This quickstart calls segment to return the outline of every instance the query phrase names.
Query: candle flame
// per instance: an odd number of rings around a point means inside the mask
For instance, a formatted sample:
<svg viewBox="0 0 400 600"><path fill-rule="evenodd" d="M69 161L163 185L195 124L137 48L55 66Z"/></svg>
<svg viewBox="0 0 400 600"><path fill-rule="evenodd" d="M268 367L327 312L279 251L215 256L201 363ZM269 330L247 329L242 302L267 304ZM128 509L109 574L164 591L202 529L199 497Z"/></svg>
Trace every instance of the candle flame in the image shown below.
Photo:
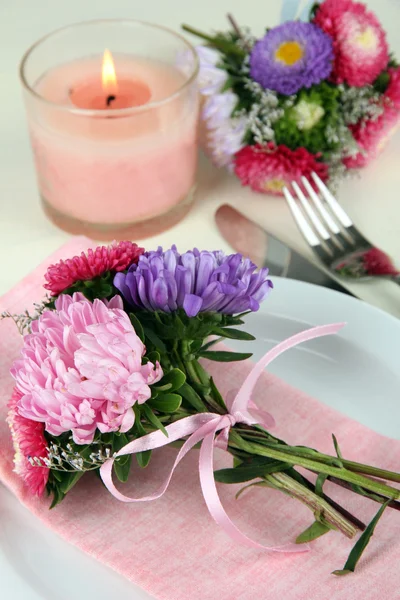
<svg viewBox="0 0 400 600"><path fill-rule="evenodd" d="M117 79L112 54L107 48L104 52L102 64L102 85L104 92L108 95L116 94L117 90Z"/></svg>

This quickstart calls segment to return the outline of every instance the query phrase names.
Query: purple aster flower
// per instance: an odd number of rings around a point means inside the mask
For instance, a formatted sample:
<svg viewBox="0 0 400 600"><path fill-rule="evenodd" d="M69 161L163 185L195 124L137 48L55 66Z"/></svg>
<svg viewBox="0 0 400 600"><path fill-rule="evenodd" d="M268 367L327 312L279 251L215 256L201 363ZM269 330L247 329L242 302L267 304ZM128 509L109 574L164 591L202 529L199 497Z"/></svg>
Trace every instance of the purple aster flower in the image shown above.
<svg viewBox="0 0 400 600"><path fill-rule="evenodd" d="M140 258L138 264L133 264L126 273L119 272L114 279L114 284L128 304L138 308L153 311L172 312L182 307L190 318L201 312L218 312L228 314L235 314L249 310L256 311L272 287L272 283L267 277L268 269L264 268L257 271L256 265L239 254L226 255L221 251L200 251L196 249L180 255L175 246L165 252L160 246L157 251L146 252Z"/></svg>
<svg viewBox="0 0 400 600"><path fill-rule="evenodd" d="M296 21L290 21L270 30L264 37L255 44L250 57L250 73L252 78L265 88L274 90L284 95L294 94L303 87L307 88L327 78L331 74L333 63L333 47L331 38L318 27L311 23Z"/></svg>

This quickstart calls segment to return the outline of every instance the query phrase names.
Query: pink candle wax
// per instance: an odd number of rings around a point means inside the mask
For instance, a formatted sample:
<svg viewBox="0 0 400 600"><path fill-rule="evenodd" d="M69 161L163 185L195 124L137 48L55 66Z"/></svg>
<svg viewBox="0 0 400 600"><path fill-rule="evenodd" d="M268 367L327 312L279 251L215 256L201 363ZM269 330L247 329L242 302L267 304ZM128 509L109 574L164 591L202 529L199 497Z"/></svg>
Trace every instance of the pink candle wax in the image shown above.
<svg viewBox="0 0 400 600"><path fill-rule="evenodd" d="M37 102L29 114L29 123L41 194L45 204L61 214L77 221L103 226L134 223L165 214L188 197L194 185L197 156L197 95L195 89L179 92L187 80L176 68L156 61L121 55L114 55L118 86L107 93L101 83L101 57L69 62L50 70L36 83L35 92L49 102Z"/></svg>

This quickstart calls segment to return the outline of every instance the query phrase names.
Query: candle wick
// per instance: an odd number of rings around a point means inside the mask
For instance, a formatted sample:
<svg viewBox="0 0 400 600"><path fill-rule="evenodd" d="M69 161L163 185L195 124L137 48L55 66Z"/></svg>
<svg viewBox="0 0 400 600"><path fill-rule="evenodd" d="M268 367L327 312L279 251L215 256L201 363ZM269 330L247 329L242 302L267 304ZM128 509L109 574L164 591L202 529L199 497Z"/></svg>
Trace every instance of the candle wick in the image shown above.
<svg viewBox="0 0 400 600"><path fill-rule="evenodd" d="M106 103L108 107L110 106L111 102L115 101L116 100L116 96L114 95L109 95L106 100Z"/></svg>

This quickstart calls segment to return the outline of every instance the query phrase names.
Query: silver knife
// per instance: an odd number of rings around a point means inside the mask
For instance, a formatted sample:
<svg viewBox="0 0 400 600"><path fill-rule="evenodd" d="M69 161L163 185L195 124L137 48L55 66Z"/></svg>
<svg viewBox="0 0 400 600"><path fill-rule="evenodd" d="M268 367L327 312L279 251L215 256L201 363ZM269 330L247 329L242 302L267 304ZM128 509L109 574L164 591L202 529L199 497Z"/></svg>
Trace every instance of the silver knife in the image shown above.
<svg viewBox="0 0 400 600"><path fill-rule="evenodd" d="M271 275L286 277L319 285L351 295L350 292L323 270L319 268L263 228L229 205L225 204L219 207L215 215L215 220L218 228L223 237L232 247L235 251L250 257L258 267L267 266Z"/></svg>

